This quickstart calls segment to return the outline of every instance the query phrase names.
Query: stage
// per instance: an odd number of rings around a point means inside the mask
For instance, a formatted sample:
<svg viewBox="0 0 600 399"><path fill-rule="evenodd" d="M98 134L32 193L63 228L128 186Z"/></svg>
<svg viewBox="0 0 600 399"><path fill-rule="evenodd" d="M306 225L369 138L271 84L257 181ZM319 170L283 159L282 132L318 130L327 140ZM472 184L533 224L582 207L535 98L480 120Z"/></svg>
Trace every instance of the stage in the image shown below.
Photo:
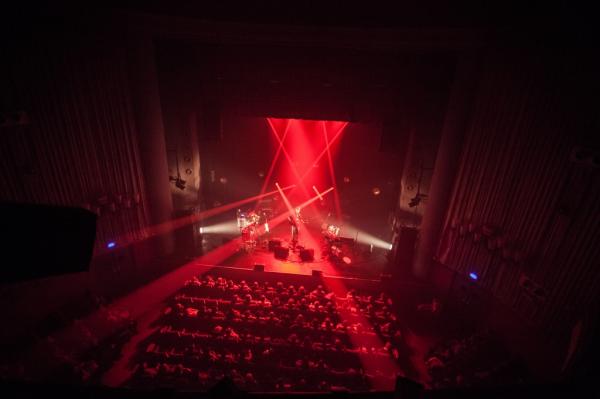
<svg viewBox="0 0 600 399"><path fill-rule="evenodd" d="M392 273L388 264L388 256L389 250L370 244L367 239L363 240L363 235L352 229L341 227L342 232L352 233L353 236L340 236L340 240L336 240L333 244L339 251L337 256L332 255L330 249L332 245L324 236L320 220L312 220L302 224L296 246L291 241L291 228L287 221L272 228L267 233L262 228L262 233L256 240L256 245L246 246L241 239L241 233L235 229L231 216L220 219L217 225L223 225L232 226L228 232L210 234L211 228L204 228L210 233L204 233L201 239L203 254L209 253L226 243L232 243L231 254L220 261L218 265L238 268L251 269L256 265L264 265L264 271L308 275L315 271L319 271L328 276L342 276L366 278L379 278L381 274ZM287 248L287 255L285 259L278 258L269 243L278 242L283 248ZM301 255L302 249L314 251L314 256L302 259Z"/></svg>

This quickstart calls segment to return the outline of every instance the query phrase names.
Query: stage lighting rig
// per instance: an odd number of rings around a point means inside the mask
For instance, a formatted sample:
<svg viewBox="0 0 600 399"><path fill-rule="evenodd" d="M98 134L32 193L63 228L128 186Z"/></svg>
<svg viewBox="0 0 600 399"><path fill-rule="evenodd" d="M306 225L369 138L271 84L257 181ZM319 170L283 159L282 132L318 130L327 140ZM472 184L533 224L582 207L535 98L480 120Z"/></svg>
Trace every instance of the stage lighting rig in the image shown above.
<svg viewBox="0 0 600 399"><path fill-rule="evenodd" d="M182 180L179 167L179 162L178 155L177 151L174 151L175 155L176 167L177 175L176 177L172 176L169 176L169 181L173 181L175 182L175 186L181 190L184 190L186 186L186 182L183 178Z"/></svg>
<svg viewBox="0 0 600 399"><path fill-rule="evenodd" d="M419 177L417 185L417 192L415 196L410 201L408 205L412 208L418 206L421 202L423 199L427 198L427 195L420 192L423 175L424 170L429 170L429 168L424 168L422 164L421 163Z"/></svg>
<svg viewBox="0 0 600 399"><path fill-rule="evenodd" d="M175 177L173 176L169 176L169 180L175 182L175 186L181 190L184 190L186 186L186 181L179 176Z"/></svg>
<svg viewBox="0 0 600 399"><path fill-rule="evenodd" d="M423 199L427 197L427 195L418 193L416 196L411 199L409 203L409 207L415 207L419 205Z"/></svg>

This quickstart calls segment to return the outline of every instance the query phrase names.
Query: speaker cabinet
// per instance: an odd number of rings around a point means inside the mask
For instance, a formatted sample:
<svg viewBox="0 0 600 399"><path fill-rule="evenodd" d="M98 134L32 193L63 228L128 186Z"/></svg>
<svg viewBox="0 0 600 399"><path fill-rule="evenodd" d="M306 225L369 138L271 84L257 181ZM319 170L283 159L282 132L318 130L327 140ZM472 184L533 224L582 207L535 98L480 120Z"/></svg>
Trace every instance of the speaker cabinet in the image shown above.
<svg viewBox="0 0 600 399"><path fill-rule="evenodd" d="M282 241L278 239L272 239L268 241L268 249L270 252L274 252L275 250L275 248L283 246L282 245Z"/></svg>
<svg viewBox="0 0 600 399"><path fill-rule="evenodd" d="M300 252L300 257L302 261L306 262L310 262L314 260L314 249L310 248L311 249L302 249Z"/></svg>
<svg viewBox="0 0 600 399"><path fill-rule="evenodd" d="M254 267L254 271L257 272L264 272L265 268L265 265L261 264L255 264Z"/></svg>
<svg viewBox="0 0 600 399"><path fill-rule="evenodd" d="M290 248L286 247L279 246L274 249L274 253L276 258L278 259L285 260L288 258L289 253L289 249Z"/></svg>
<svg viewBox="0 0 600 399"><path fill-rule="evenodd" d="M392 250L394 270L395 274L410 274L412 271L412 267L415 253L415 249L418 236L418 231L416 228L406 227L401 227L395 239L393 251Z"/></svg>

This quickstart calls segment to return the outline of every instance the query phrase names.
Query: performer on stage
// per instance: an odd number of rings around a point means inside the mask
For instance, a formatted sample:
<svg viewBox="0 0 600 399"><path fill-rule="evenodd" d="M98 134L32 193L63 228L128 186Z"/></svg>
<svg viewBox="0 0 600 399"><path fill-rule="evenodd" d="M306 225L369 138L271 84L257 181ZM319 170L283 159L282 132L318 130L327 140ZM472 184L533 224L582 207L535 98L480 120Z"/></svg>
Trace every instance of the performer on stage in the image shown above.
<svg viewBox="0 0 600 399"><path fill-rule="evenodd" d="M291 230L291 239L292 247L295 247L298 241L298 235L299 235L297 223L295 217L289 214L288 219L289 224L290 222Z"/></svg>

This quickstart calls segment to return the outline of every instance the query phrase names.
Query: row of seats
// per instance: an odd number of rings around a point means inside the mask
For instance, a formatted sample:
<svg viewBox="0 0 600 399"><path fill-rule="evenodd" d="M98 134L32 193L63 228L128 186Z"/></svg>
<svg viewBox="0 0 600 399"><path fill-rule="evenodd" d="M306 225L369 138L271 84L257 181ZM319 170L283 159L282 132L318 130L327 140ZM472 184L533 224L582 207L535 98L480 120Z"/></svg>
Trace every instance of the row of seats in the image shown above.
<svg viewBox="0 0 600 399"><path fill-rule="evenodd" d="M223 376L230 376L241 388L258 391L318 391L336 386L354 390L369 390L374 378L395 379L394 371L385 368L385 359L391 358L397 361L407 353L400 324L395 314L391 298L382 292L375 295L361 294L352 290L340 296L320 284L310 287L255 281L251 283L217 277L205 276L190 279L179 292L170 299L158 323L159 327L140 347L136 357L137 369L129 385L158 386L177 384L177 388L203 389Z"/></svg>

